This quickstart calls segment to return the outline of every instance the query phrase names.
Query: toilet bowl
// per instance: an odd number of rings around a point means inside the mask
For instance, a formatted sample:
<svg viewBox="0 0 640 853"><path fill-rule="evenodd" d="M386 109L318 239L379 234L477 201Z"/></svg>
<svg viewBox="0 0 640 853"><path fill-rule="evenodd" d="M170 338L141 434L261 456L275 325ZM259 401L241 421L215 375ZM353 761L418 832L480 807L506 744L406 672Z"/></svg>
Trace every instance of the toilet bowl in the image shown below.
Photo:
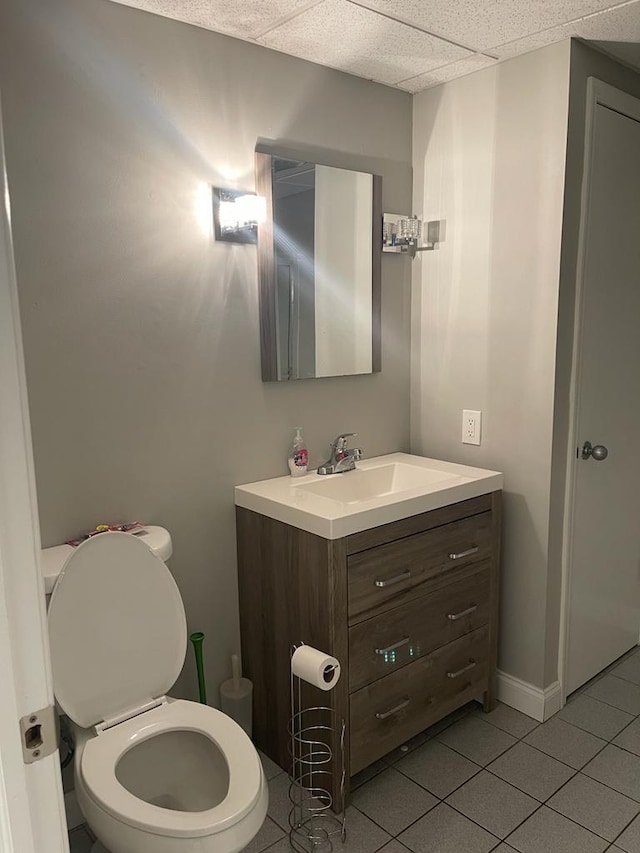
<svg viewBox="0 0 640 853"><path fill-rule="evenodd" d="M74 764L77 801L92 831L109 853L235 853L245 847L258 831L267 813L268 791L260 759L248 736L230 717L208 706L166 696L182 668L187 647L186 622L179 591L165 563L141 541L127 533L107 532L86 541L68 555L54 587L48 610L53 679L57 702L71 720L76 744Z"/></svg>

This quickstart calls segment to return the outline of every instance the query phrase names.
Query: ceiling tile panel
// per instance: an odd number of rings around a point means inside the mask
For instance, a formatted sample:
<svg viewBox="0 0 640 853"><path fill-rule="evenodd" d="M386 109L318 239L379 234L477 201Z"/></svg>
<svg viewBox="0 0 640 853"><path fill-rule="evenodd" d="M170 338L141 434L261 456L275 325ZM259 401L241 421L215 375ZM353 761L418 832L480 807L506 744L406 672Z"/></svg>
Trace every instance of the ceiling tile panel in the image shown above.
<svg viewBox="0 0 640 853"><path fill-rule="evenodd" d="M416 93L425 89L465 75L497 63L496 60L481 54L475 54L467 58L454 62L413 78L400 82L399 87L409 92Z"/></svg>
<svg viewBox="0 0 640 853"><path fill-rule="evenodd" d="M478 51L489 50L493 47L523 37L620 4L625 0L483 0L406 0L354 0L363 5L420 27L432 33Z"/></svg>
<svg viewBox="0 0 640 853"><path fill-rule="evenodd" d="M469 51L343 0L324 0L324 2L290 20L258 39L261 44L312 61L385 83L392 84L432 69L469 56Z"/></svg>
<svg viewBox="0 0 640 853"><path fill-rule="evenodd" d="M242 38L249 38L262 33L285 17L307 8L319 0L243 0L239 2L235 0L115 0L115 2L219 32Z"/></svg>
<svg viewBox="0 0 640 853"><path fill-rule="evenodd" d="M640 0L634 0L616 8L590 16L577 22L553 28L537 34L502 45L493 49L492 53L502 59L513 57L570 37L579 37L601 46L609 52L631 62L639 58L638 43L640 39Z"/></svg>

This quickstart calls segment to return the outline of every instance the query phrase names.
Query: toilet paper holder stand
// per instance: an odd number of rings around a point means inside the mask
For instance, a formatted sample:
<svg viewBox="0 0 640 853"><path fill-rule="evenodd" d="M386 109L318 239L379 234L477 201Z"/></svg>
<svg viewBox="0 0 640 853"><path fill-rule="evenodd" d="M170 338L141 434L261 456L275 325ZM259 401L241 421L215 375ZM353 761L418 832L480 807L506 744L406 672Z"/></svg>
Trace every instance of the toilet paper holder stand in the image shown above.
<svg viewBox="0 0 640 853"><path fill-rule="evenodd" d="M302 680L291 671L291 715L288 727L291 762L289 797L291 804L289 816L289 837L291 847L299 853L331 853L334 841L346 839L346 821L344 807L345 769L345 721L332 708L321 706L304 707L302 693ZM291 646L291 658L298 647L305 644L301 642ZM334 811L334 802L339 798L340 811Z"/></svg>

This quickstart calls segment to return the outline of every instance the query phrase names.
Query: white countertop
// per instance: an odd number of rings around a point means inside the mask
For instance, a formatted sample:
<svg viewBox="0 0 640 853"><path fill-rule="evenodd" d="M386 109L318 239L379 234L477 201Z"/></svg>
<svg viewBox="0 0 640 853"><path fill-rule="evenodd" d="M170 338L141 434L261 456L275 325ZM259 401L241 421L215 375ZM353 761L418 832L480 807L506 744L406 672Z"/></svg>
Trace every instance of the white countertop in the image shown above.
<svg viewBox="0 0 640 853"><path fill-rule="evenodd" d="M314 472L298 478L285 476L235 487L235 504L327 539L335 539L495 491L502 488L503 478L501 473L403 453L395 453L358 462L355 471L331 475L320 476Z"/></svg>

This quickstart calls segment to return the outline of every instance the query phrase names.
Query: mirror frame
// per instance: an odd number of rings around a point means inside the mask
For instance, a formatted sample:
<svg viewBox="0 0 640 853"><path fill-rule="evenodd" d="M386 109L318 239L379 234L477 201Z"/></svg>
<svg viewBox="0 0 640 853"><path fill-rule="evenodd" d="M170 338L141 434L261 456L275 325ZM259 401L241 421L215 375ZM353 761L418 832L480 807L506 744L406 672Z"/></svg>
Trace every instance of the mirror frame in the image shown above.
<svg viewBox="0 0 640 853"><path fill-rule="evenodd" d="M262 382L279 381L277 372L275 257L273 227L272 161L280 155L255 151L255 171L256 193L266 199L267 218L258 225L258 267L260 334ZM343 376L367 376L381 371L381 276L382 254L382 177L374 174L372 184L372 366L371 373L353 374L341 374L334 377L307 377L311 379L328 379ZM332 163L314 163L320 165L332 166ZM300 161L314 162L301 156ZM286 159L296 159L287 154Z"/></svg>

